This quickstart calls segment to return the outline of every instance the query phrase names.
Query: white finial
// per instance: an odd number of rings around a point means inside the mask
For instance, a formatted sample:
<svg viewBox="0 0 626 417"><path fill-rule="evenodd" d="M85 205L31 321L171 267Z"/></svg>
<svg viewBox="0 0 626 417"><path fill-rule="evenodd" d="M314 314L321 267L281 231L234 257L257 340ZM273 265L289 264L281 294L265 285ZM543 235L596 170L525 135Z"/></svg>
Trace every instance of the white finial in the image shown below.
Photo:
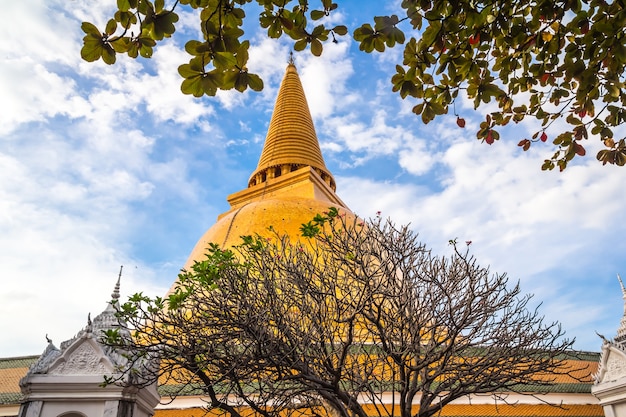
<svg viewBox="0 0 626 417"><path fill-rule="evenodd" d="M621 343L626 342L626 289L622 280L619 274L616 274L621 287L624 301L624 313L622 318L620 322L620 325L617 331L617 336L614 340Z"/></svg>
<svg viewBox="0 0 626 417"><path fill-rule="evenodd" d="M622 280L619 274L617 274L617 277L621 287L624 301L624 318L621 320L624 321L626 320L626 289Z"/></svg>
<svg viewBox="0 0 626 417"><path fill-rule="evenodd" d="M84 330L88 333L92 333L93 329L93 323L91 319L91 315L89 311L87 318L87 325Z"/></svg>
<svg viewBox="0 0 626 417"><path fill-rule="evenodd" d="M120 282L122 274L123 264L121 267L120 265L120 270L119 272L118 279L113 292L111 295L112 299L115 301L117 301L120 297L120 292L119 294L120 286Z"/></svg>

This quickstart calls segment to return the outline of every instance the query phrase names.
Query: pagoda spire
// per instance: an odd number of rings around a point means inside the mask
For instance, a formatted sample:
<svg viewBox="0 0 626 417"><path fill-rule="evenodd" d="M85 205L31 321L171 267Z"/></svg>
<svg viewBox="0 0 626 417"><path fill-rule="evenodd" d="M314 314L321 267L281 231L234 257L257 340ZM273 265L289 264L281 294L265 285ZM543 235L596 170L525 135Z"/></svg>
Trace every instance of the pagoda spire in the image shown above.
<svg viewBox="0 0 626 417"><path fill-rule="evenodd" d="M622 280L618 273L617 277L621 287L624 303L624 313L622 318L620 322L620 325L617 331L617 335L615 341L619 343L624 343L626 340L626 289Z"/></svg>
<svg viewBox="0 0 626 417"><path fill-rule="evenodd" d="M323 181L335 191L336 187L334 178L326 167L324 162L308 105L301 82L292 57L289 62L278 93L262 153L257 167L249 179L248 188L264 183L268 180L308 166L320 175Z"/></svg>
<svg viewBox="0 0 626 417"><path fill-rule="evenodd" d="M122 274L123 266L124 265L120 266L120 272L119 270L118 278L113 291L111 295L112 301L111 303L117 303L120 297L120 283Z"/></svg>

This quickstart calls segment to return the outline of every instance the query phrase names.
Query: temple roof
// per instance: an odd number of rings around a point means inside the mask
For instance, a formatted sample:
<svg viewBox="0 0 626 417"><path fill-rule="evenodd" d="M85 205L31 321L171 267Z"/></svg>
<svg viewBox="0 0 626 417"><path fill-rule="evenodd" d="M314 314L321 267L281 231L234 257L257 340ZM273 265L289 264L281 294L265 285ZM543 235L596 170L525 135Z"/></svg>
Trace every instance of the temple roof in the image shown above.
<svg viewBox="0 0 626 417"><path fill-rule="evenodd" d="M565 406L557 406L545 404L450 404L445 406L442 410L437 412L436 416L447 417L483 417L487 416L500 417L535 417L539 416L578 417L603 417L604 413L601 406L596 404L569 404ZM191 409L157 409L154 417L201 417L208 416L212 417L217 415L217 413L207 413L206 410L199 408ZM375 407L367 407L368 414L372 416L380 415L380 411L373 408Z"/></svg>
<svg viewBox="0 0 626 417"><path fill-rule="evenodd" d="M308 166L312 167L332 189L336 189L334 179L325 165L306 98L298 73L294 64L291 61L288 65L278 93L263 150L257 167L251 176L248 185L250 187L260 184L271 178Z"/></svg>

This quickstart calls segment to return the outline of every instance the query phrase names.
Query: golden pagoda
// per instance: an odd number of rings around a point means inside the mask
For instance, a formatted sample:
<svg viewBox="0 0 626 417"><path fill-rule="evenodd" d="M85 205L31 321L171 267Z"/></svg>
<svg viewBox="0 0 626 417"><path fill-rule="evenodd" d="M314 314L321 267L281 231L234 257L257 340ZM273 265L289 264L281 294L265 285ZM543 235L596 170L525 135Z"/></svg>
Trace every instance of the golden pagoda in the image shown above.
<svg viewBox="0 0 626 417"><path fill-rule="evenodd" d="M353 215L343 201L337 196L335 180L325 164L301 82L293 61L288 65L279 90L264 146L257 166L250 177L246 188L227 197L231 209L218 216L217 221L197 242L184 267L188 270L194 262L202 258L209 243L216 243L224 248L240 243L240 236L253 234L270 235L269 227L279 234L286 234L294 238L299 235L301 225L332 206ZM127 402L131 398L138 407L134 417L198 417L207 415L203 396L195 394L181 395L174 400L165 393L156 409L150 409L150 402L159 399L151 392L138 399L125 392L114 392L112 397L98 385L103 377L94 373L90 361L83 360L95 357L99 360L104 354L95 355L90 351L78 350L92 333L83 331L75 344L78 354L74 357L67 353L68 359L76 358L77 367L80 375L52 375L50 386L57 384L43 393L29 393L29 398L20 390L19 381L47 355L12 358L0 358L0 416L17 417L102 416L117 415L118 397ZM560 376L550 388L541 387L541 392L532 392L525 395L504 392L499 394L503 401L497 404L488 396L468 396L445 406L438 415L444 417L521 417L542 416L603 417L603 409L590 393L591 380ZM599 357L598 353L584 353L574 360L580 365L597 366ZM20 410L20 404L30 398L39 405ZM371 415L380 415L376 408L371 408ZM63 357L61 352L52 351L55 357ZM549 402L561 405L556 407L548 405ZM76 411L89 408L89 412ZM94 344L94 353L99 348ZM81 382L81 377L90 383Z"/></svg>
<svg viewBox="0 0 626 417"><path fill-rule="evenodd" d="M301 225L310 220L317 214L327 211L329 207L336 207L351 212L335 192L335 180L325 164L302 85L294 63L289 62L278 93L264 146L257 167L250 177L248 187L227 197L231 209L218 216L218 221L200 238L189 257L184 269L189 269L195 260L201 259L210 243L216 243L223 247L230 247L240 242L240 236L257 233L262 235L268 232L270 226L276 232L294 237L298 236Z"/></svg>

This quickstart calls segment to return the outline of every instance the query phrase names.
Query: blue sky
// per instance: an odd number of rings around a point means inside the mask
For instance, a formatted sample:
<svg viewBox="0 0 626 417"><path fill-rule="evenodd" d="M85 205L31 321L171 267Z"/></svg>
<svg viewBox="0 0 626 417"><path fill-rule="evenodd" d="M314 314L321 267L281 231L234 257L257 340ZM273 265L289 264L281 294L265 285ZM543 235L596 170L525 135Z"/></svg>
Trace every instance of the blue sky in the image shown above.
<svg viewBox="0 0 626 417"><path fill-rule="evenodd" d="M177 67L188 59L181 49L185 35L197 33L194 15L182 13L178 36L159 46L151 60L118 59L116 66L83 62L80 58L83 19L102 25L111 12L115 0L19 0L3 5L4 24L0 28L0 267L0 357L38 354L44 350L46 333L58 344L70 338L86 324L87 316L103 310L123 264L122 293L165 294L198 239L228 207L225 196L244 188L258 161L278 86L283 76L292 42L287 39L276 41L251 31L250 68L265 80L264 92L224 92L213 98L196 99L180 94ZM467 121L466 129L459 129L452 114L425 125L410 112L414 104L391 93L390 74L402 51L400 47L383 55L364 55L349 38L326 44L321 59L304 52L294 56L305 89L327 165L335 176L338 194L359 216L370 217L378 211L399 223L410 223L425 243L441 254L450 254L449 239L472 240L471 251L483 265L521 281L522 291L533 293L547 321L560 321L578 349L598 351L601 343L594 331L613 337L623 313L623 301L616 273L626 274L625 169L602 165L592 156L572 164L564 173L540 171L543 159L553 153L549 145L536 146L525 154L515 144L538 128L531 123L512 126L492 147L477 141L474 136L486 108L475 112L466 100L456 106ZM351 27L397 3L372 1L344 2L332 20ZM554 137L560 127L556 122L547 133ZM592 138L587 149L591 156L596 145Z"/></svg>

